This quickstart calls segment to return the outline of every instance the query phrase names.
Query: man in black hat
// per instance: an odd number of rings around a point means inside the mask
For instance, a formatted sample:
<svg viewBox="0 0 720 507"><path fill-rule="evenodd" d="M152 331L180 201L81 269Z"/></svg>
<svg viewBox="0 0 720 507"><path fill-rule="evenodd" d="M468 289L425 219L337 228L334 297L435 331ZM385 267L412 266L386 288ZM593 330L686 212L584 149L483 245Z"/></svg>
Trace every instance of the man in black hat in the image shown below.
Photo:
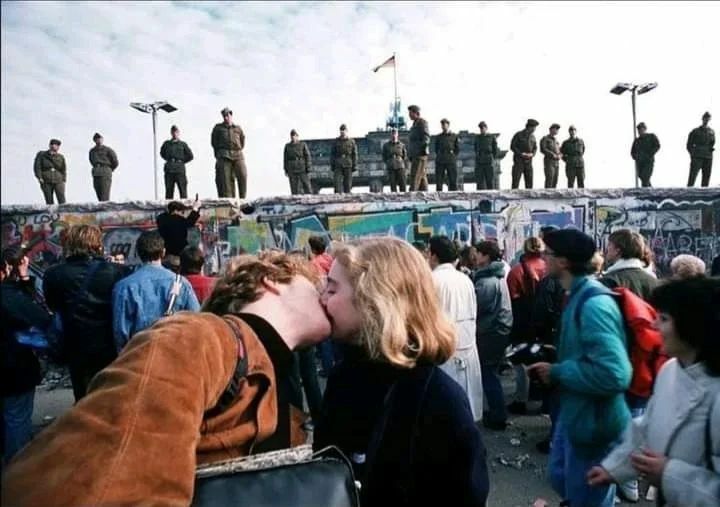
<svg viewBox="0 0 720 507"><path fill-rule="evenodd" d="M238 196L242 199L246 198L247 180L247 172L243 152L245 144L245 136L241 127L233 122L233 112L226 106L221 112L224 121L215 125L211 134L211 141L216 160L216 185L219 197L235 197L235 180L237 180Z"/></svg>
<svg viewBox="0 0 720 507"><path fill-rule="evenodd" d="M430 138L429 129L427 121L420 116L420 107L416 105L410 105L408 109L410 119L414 122L409 132L408 145L408 156L411 162L411 191L428 191L427 168L427 163L429 152Z"/></svg>
<svg viewBox="0 0 720 507"><path fill-rule="evenodd" d="M406 181L405 177L407 160L407 151L405 145L399 139L399 131L395 128L391 130L391 137L390 141L384 144L382 154L388 174L391 192L397 192L399 187L400 192L406 192Z"/></svg>
<svg viewBox="0 0 720 507"><path fill-rule="evenodd" d="M187 236L188 230L194 227L200 215L199 210L201 206L201 200L195 200L191 207L177 201L170 202L167 207L167 211L158 215L156 219L159 234L163 238L165 245L165 251L166 255L179 256L183 249L188 245ZM186 217L184 213L189 209L193 209Z"/></svg>
<svg viewBox="0 0 720 507"><path fill-rule="evenodd" d="M312 189L310 183L309 175L311 168L311 157L310 152L307 146L304 142L299 141L299 136L296 130L292 129L290 133L291 141L284 146L284 171L289 180L292 195L301 194L312 194Z"/></svg>
<svg viewBox="0 0 720 507"><path fill-rule="evenodd" d="M549 127L549 134L543 137L540 142L540 149L544 156L544 167L545 179L544 188L556 188L558 183L559 165L559 161L561 157L560 148L560 144L556 137L560 128L560 124L554 123Z"/></svg>
<svg viewBox="0 0 720 507"><path fill-rule="evenodd" d="M477 190L492 189L496 189L499 187L495 183L494 173L495 169L495 160L498 154L497 135L489 134L487 124L482 120L478 125L481 133L475 137L474 149L476 158L475 169L476 186Z"/></svg>
<svg viewBox="0 0 720 507"><path fill-rule="evenodd" d="M353 139L348 137L346 124L340 125L340 135L333 143L331 151L331 169L333 173L334 181L334 189L335 193L351 193L352 185L352 173L357 170L357 160L358 156L356 143Z"/></svg>
<svg viewBox="0 0 720 507"><path fill-rule="evenodd" d="M174 125L171 128L171 139L164 142L159 153L166 162L164 168L164 175L166 192L165 199L172 199L175 185L177 185L181 199L187 199L187 180L185 164L193 160L194 156L188 145L184 141L180 140L180 131L178 127Z"/></svg>
<svg viewBox="0 0 720 507"><path fill-rule="evenodd" d="M654 156L660 148L659 140L655 134L647 132L647 128L644 122L640 122L637 126L638 135L634 141L631 150L631 155L636 165L636 172L641 182L641 187L651 187L650 179L652 175L654 164Z"/></svg>
<svg viewBox="0 0 720 507"><path fill-rule="evenodd" d="M705 112L702 117L702 125L692 130L688 136L687 145L687 149L691 157L691 163L687 187L694 186L698 173L702 171L701 186L705 187L709 186L712 167L713 154L715 142L715 135L713 129L708 126L712 116L709 112Z"/></svg>
<svg viewBox="0 0 720 507"><path fill-rule="evenodd" d="M537 142L534 133L536 128L539 124L535 119L528 119L525 128L514 135L511 142L511 150L514 155L513 159L512 178L512 189L518 189L520 181L524 176L525 184L525 188L529 189L533 188L533 174L532 159L537 152Z"/></svg>
<svg viewBox="0 0 720 507"><path fill-rule="evenodd" d="M585 145L583 140L576 135L576 127L571 124L568 130L570 137L563 142L560 149L563 161L566 163L566 174L568 181L568 188L573 188L576 180L579 188L584 188L584 179L585 175L584 160Z"/></svg>
<svg viewBox="0 0 720 507"><path fill-rule="evenodd" d="M458 135L449 130L450 124L449 120L443 118L441 121L441 128L442 132L435 137L435 165L436 189L438 192L442 191L445 179L447 174L448 190L453 191L457 190L457 156L460 152Z"/></svg>
<svg viewBox="0 0 720 507"><path fill-rule="evenodd" d="M62 141L56 139L51 139L49 143L49 149L44 151L39 151L36 155L34 163L34 173L39 183L45 199L46 204L54 204L53 193L57 198L58 204L65 203L66 164L64 156L58 152Z"/></svg>
<svg viewBox="0 0 720 507"><path fill-rule="evenodd" d="M92 169L93 184L98 200L102 202L110 200L110 194L113 172L118 166L118 159L116 153L112 148L105 146L103 136L96 132L92 138L96 145L89 151L89 159Z"/></svg>

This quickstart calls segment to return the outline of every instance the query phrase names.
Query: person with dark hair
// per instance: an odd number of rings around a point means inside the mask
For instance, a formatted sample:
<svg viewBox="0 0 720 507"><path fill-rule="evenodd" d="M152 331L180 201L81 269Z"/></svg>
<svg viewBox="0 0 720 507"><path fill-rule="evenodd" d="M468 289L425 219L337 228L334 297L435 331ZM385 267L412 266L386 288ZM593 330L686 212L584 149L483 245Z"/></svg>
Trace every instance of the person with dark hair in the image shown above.
<svg viewBox="0 0 720 507"><path fill-rule="evenodd" d="M161 263L164 268L176 274L180 272L181 263L180 256L170 254L166 254L163 258Z"/></svg>
<svg viewBox="0 0 720 507"><path fill-rule="evenodd" d="M627 341L623 318L615 301L608 293L588 298L584 297L586 291L598 291L603 285L590 277L592 258L596 250L593 238L575 229L565 229L544 234L549 272L557 275L563 287L570 292L562 316L560 335L558 339L556 363L540 362L529 366L528 373L535 376L542 382L557 387L560 407L550 451L549 474L553 488L569 505L589 507L610 507L614 505L615 486L607 485L601 488L591 488L586 481L586 473L608 454L630 420L630 413L625 400L625 392L630 384L632 370L627 351ZM580 319L575 319L576 309L582 303Z"/></svg>
<svg viewBox="0 0 720 507"><path fill-rule="evenodd" d="M117 353L114 346L112 324L112 291L117 282L129 274L130 270L125 266L107 261L103 255L102 231L98 226L80 225L68 228L62 243L65 261L48 269L43 276L43 292L49 309L58 314L62 323L62 354L67 361L76 403L85 396L90 380L117 357Z"/></svg>
<svg viewBox="0 0 720 507"><path fill-rule="evenodd" d="M483 425L487 428L495 430L504 430L507 426L507 415L503 391L499 376L499 368L505 359L505 349L508 343L513 320L510 296L505 278L505 266L502 261L500 248L496 241L482 241L475 246L477 252L476 259L478 269L474 273L474 281L477 303L477 314L476 337L481 364L483 389L487 401L488 411L483 417Z"/></svg>
<svg viewBox="0 0 720 507"><path fill-rule="evenodd" d="M196 198L191 208L178 201L173 201L168 204L167 211L162 213L157 216L156 221L159 233L162 237L165 243L166 254L180 256L181 252L188 244L187 236L188 230L194 227L200 216L199 211L202 202ZM184 213L187 209L192 209L186 217Z"/></svg>
<svg viewBox="0 0 720 507"><path fill-rule="evenodd" d="M638 296L646 300L648 299L652 291L658 284L658 280L645 270L645 265L642 259L646 257L646 250L645 241L642 236L627 229L619 229L610 234L607 241L606 260L611 264L601 278L601 282L608 287L626 287Z"/></svg>
<svg viewBox="0 0 720 507"><path fill-rule="evenodd" d="M121 281L114 287L112 296L113 308L113 332L116 350L119 354L128 341L137 333L147 328L163 316L184 310L199 311L200 305L191 285L183 276L175 274L162 266L162 258L166 255L163 237L157 231L145 231L139 237L136 244L136 251L143 264L129 276Z"/></svg>
<svg viewBox="0 0 720 507"><path fill-rule="evenodd" d="M324 237L320 236L312 236L307 240L311 251L311 262L316 266L323 276L327 275L330 269L333 260L331 255L326 252L326 241Z"/></svg>
<svg viewBox="0 0 720 507"><path fill-rule="evenodd" d="M432 278L445 314L454 323L457 330L457 346L451 358L440 367L460 385L467 394L473 416L476 421L482 420L483 402L481 370L476 341L476 327L477 305L475 291L472 281L456 269L457 249L453 241L446 236L432 236L429 241L429 263L432 270Z"/></svg>
<svg viewBox="0 0 720 507"><path fill-rule="evenodd" d="M181 252L180 259L180 274L184 276L188 280L201 304L209 297L212 292L216 279L215 277L206 276L202 274L202 269L205 261L203 253L201 249L195 246L188 246Z"/></svg>
<svg viewBox="0 0 720 507"><path fill-rule="evenodd" d="M474 271L476 268L476 261L477 251L475 247L471 245L466 245L458 252L458 258L457 269L470 277L472 281Z"/></svg>
<svg viewBox="0 0 720 507"><path fill-rule="evenodd" d="M590 484L600 486L615 482L621 483L642 474L651 485L658 487L665 506L674 507L720 505L720 373L720 280L702 277L673 281L661 285L653 291L649 302L658 310L656 326L662 335L666 353L673 358L664 364L658 375L645 415L627 426L622 442L601 463L590 470L588 477Z"/></svg>
<svg viewBox="0 0 720 507"><path fill-rule="evenodd" d="M164 142L161 147L160 156L166 161L164 166L165 194L165 199L172 199L174 194L174 189L177 184L181 200L187 198L187 187L186 164L193 160L194 156L190 148L184 141L180 140L180 131L178 127L174 125L171 128L171 139Z"/></svg>

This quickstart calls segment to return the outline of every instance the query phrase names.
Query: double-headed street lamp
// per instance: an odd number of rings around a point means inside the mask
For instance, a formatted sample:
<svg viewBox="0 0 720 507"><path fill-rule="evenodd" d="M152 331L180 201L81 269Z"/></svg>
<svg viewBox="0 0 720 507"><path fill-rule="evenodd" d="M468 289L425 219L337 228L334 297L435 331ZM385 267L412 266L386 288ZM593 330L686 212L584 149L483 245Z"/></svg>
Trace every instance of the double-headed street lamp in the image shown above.
<svg viewBox="0 0 720 507"><path fill-rule="evenodd" d="M637 134L636 127L637 123L636 118L636 95L641 95L650 91L657 87L656 81L651 83L638 84L626 83L619 83L609 91L614 94L619 95L627 91L631 91L633 124L633 139L637 139ZM639 186L638 180L637 167L635 173L635 188Z"/></svg>
<svg viewBox="0 0 720 507"><path fill-rule="evenodd" d="M165 101L159 101L152 103L140 103L134 102L129 104L131 107L143 113L152 113L153 143L153 152L154 174L154 194L155 200L159 200L158 189L158 179L157 156L158 151L157 148L156 121L156 114L158 110L162 110L168 113L174 112L178 109Z"/></svg>

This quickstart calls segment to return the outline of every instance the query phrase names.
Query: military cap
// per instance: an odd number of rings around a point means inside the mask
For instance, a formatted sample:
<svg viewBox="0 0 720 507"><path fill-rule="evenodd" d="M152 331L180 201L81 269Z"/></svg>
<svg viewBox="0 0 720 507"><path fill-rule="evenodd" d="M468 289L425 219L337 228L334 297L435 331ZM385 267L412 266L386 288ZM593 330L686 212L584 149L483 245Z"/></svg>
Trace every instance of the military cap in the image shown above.
<svg viewBox="0 0 720 507"><path fill-rule="evenodd" d="M232 110L228 107L226 107L221 110L221 115L225 116L227 114L233 115L231 114L233 114Z"/></svg>
<svg viewBox="0 0 720 507"><path fill-rule="evenodd" d="M172 132L180 131L179 130L179 129L176 125L172 125L170 130L172 134Z"/></svg>
<svg viewBox="0 0 720 507"><path fill-rule="evenodd" d="M486 122L482 121L480 123L479 121L478 127L481 128L487 128L487 126Z"/></svg>
<svg viewBox="0 0 720 507"><path fill-rule="evenodd" d="M344 131L348 130L347 129L347 128L345 124L341 124L339 130Z"/></svg>
<svg viewBox="0 0 720 507"><path fill-rule="evenodd" d="M93 136L93 140L96 140L100 138L103 138L103 136L99 133L96 132Z"/></svg>
<svg viewBox="0 0 720 507"><path fill-rule="evenodd" d="M559 124L555 123L553 123L550 127L550 129L559 129L562 127Z"/></svg>
<svg viewBox="0 0 720 507"><path fill-rule="evenodd" d="M293 129L290 131L290 135L293 136L298 135L297 131L294 129Z"/></svg>
<svg viewBox="0 0 720 507"><path fill-rule="evenodd" d="M526 123L526 127L536 127L540 124L534 119L528 119Z"/></svg>
<svg viewBox="0 0 720 507"><path fill-rule="evenodd" d="M592 258L596 250L596 246L594 240L586 234L576 229L560 229L562 230L550 231L543 234L543 241L552 251L555 257L563 257L572 262L589 262Z"/></svg>
<svg viewBox="0 0 720 507"><path fill-rule="evenodd" d="M53 138L49 142L50 145L56 145L60 146L61 145L61 141Z"/></svg>
<svg viewBox="0 0 720 507"><path fill-rule="evenodd" d="M646 124L643 122L641 122L637 125L637 129L647 129Z"/></svg>
<svg viewBox="0 0 720 507"><path fill-rule="evenodd" d="M412 105L408 106L408 112L419 113L420 111L420 107L416 105Z"/></svg>
<svg viewBox="0 0 720 507"><path fill-rule="evenodd" d="M442 119L441 119L440 123L443 124L448 124L449 126L450 122L448 119L444 118Z"/></svg>
<svg viewBox="0 0 720 507"><path fill-rule="evenodd" d="M569 131L575 131L577 130L575 126L574 125L570 125L568 128Z"/></svg>
<svg viewBox="0 0 720 507"><path fill-rule="evenodd" d="M706 118L711 118L711 114L710 113L706 111L703 115L702 117L703 119Z"/></svg>

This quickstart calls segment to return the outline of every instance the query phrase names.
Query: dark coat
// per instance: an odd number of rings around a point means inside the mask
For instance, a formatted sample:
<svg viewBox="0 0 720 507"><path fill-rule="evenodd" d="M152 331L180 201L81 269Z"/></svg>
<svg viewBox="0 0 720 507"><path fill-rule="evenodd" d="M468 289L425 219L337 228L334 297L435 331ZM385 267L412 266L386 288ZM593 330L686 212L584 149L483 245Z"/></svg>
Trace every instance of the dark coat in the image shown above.
<svg viewBox="0 0 720 507"><path fill-rule="evenodd" d="M559 332L560 321L565 295L565 291L556 276L549 275L542 279L538 285L532 311L531 321L535 336L543 343L551 345L555 345Z"/></svg>
<svg viewBox="0 0 720 507"><path fill-rule="evenodd" d="M485 267L476 271L473 278L478 306L476 328L478 352L482 365L496 365L503 361L513 323L512 307L507 284L504 276L505 268L503 263L498 260Z"/></svg>
<svg viewBox="0 0 720 507"><path fill-rule="evenodd" d="M599 280L605 285L610 288L623 287L627 288L636 295L647 301L650 297L653 290L658 286L659 282L656 278L649 274L641 268L628 268L626 269L621 269L607 273Z"/></svg>
<svg viewBox="0 0 720 507"><path fill-rule="evenodd" d="M369 450L361 495L361 503L364 507L385 506L434 506L473 507L485 505L489 490L489 484L485 450L480 431L474 422L467 396L460 386L439 368L431 365L421 365L409 370L396 370L396 381L386 400L383 414L374 431Z"/></svg>
<svg viewBox="0 0 720 507"><path fill-rule="evenodd" d="M197 211L193 210L185 217L164 212L157 216L158 233L163 237L165 244L166 254L179 256L183 249L188 245L187 236L188 229L194 227L200 215Z"/></svg>
<svg viewBox="0 0 720 507"><path fill-rule="evenodd" d="M32 294L32 283L16 282L8 281L0 284L1 297L2 335L2 342L0 351L2 356L1 393L3 397L10 396L15 396L29 391L41 382L40 364L32 349L17 342L15 336L16 332L34 327L45 330L50 324L50 314L33 299Z"/></svg>

